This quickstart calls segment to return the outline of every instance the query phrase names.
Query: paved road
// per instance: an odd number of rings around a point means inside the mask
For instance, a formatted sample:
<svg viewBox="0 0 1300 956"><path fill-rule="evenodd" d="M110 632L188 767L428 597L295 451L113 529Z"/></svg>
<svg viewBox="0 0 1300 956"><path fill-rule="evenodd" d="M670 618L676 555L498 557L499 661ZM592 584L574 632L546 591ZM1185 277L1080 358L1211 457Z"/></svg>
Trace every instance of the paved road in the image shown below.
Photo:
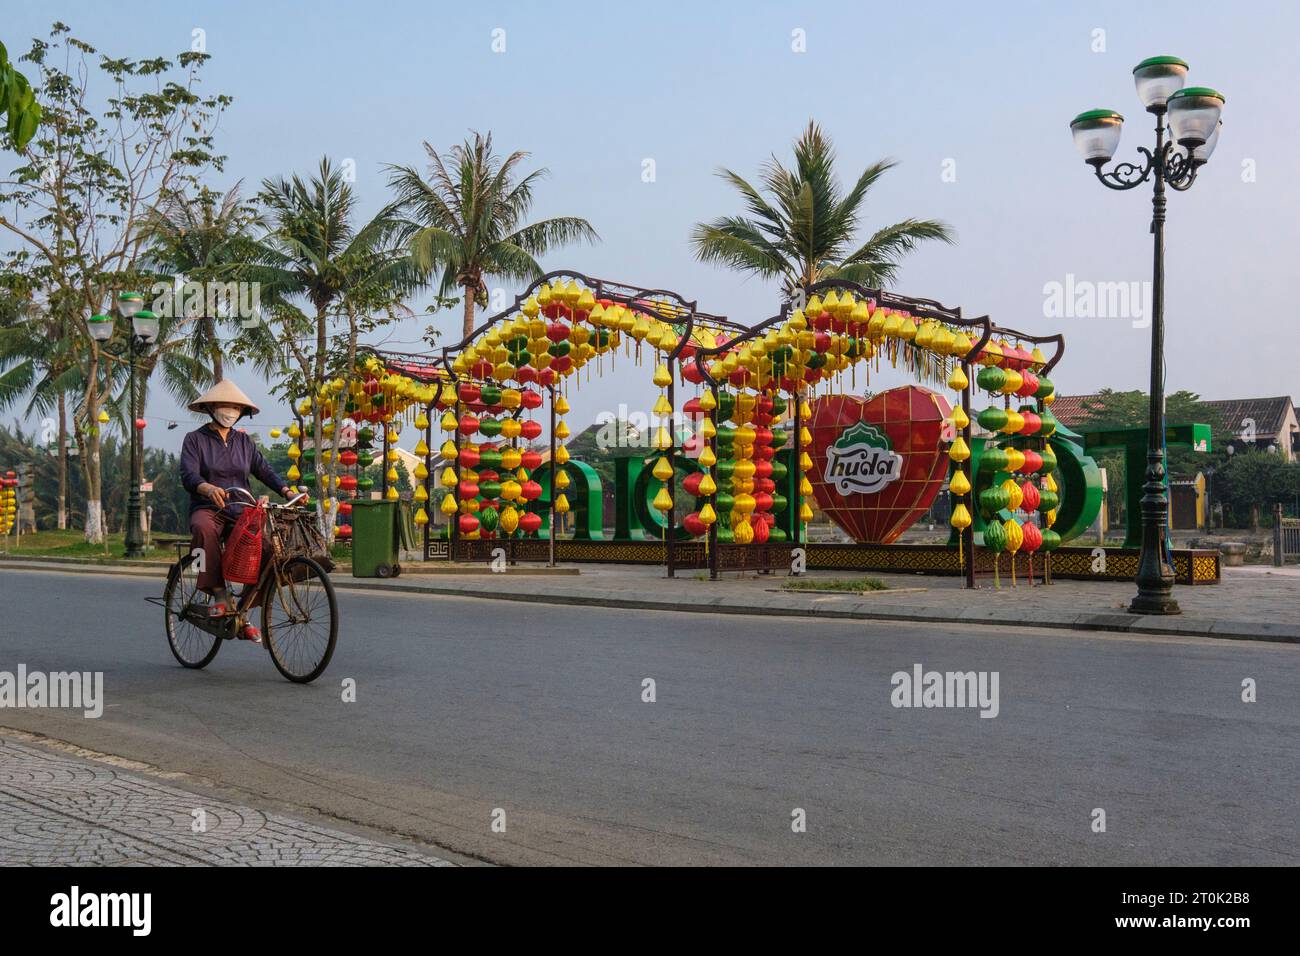
<svg viewBox="0 0 1300 956"><path fill-rule="evenodd" d="M0 726L18 727L214 782L252 805L306 808L463 854L500 863L950 863L1291 864L1300 863L1300 647L1245 642L885 624L603 610L341 591L344 634L331 669L312 687L283 682L262 650L231 643L203 673L177 668L165 646L159 610L141 600L161 587L137 578L0 570L0 670L103 670L107 707L98 720L63 711L0 710ZM893 708L891 675L919 664L939 671L997 671L1000 714L984 720L972 709ZM1257 681L1258 703L1242 703L1241 684ZM544 580L503 579L502 587L545 587ZM341 681L356 680L356 703L342 701ZM1094 808L1106 811L1106 832L1092 832ZM644 679L655 680L656 702L642 702ZM806 814L806 833L792 831L795 808Z"/></svg>

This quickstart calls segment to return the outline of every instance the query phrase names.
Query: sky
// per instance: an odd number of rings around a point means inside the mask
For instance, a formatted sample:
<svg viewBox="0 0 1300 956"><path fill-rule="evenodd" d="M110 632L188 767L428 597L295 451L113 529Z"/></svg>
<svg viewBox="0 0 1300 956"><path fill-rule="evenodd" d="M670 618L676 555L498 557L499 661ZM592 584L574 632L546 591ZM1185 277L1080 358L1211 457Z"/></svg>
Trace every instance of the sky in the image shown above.
<svg viewBox="0 0 1300 956"><path fill-rule="evenodd" d="M1084 108L1113 107L1127 117L1118 157L1131 158L1154 137L1132 84L1131 68L1145 56L1170 53L1190 62L1189 85L1210 85L1226 94L1222 141L1190 191L1169 197L1166 300L1168 384L1212 399L1300 394L1295 371L1300 342L1286 290L1300 246L1300 193L1293 179L1300 134L1293 97L1300 88L1300 5L1289 3L799 3L795 2L499 3L33 2L6 1L0 36L15 57L57 19L104 52L137 58L185 51L198 29L212 59L204 71L206 90L233 95L216 144L229 157L218 187L314 170L322 156L355 160L362 211L371 214L387 200L385 163L423 165L423 140L443 151L475 130L492 132L500 149L530 151L527 168L546 167L551 174L537 190L533 216L576 215L590 219L602 241L550 253L541 265L681 293L704 309L749 324L777 312L777 285L694 261L688 239L695 222L743 212L736 193L714 173L725 166L752 180L772 153L788 163L792 141L812 118L833 136L845 181L884 156L900 163L871 190L862 235L905 217L934 217L951 224L958 243L925 245L909 257L893 289L944 303L1030 333L1065 333L1067 354L1053 376L1061 394L1148 386L1150 330L1140 318L1051 314L1051 283L1146 283L1151 279L1150 190L1105 190L1074 151L1067 123ZM583 385L573 398L573 431L621 403L646 410L655 392L647 383L610 378ZM155 388L149 400L147 442L174 449L195 418ZM267 410L253 423L264 431L289 419L249 370L230 374ZM386 349L421 348L422 317L383 332ZM458 339L459 310L435 318L445 343ZM873 390L906 381L887 374L871 381ZM642 180L646 159L654 160L654 182Z"/></svg>

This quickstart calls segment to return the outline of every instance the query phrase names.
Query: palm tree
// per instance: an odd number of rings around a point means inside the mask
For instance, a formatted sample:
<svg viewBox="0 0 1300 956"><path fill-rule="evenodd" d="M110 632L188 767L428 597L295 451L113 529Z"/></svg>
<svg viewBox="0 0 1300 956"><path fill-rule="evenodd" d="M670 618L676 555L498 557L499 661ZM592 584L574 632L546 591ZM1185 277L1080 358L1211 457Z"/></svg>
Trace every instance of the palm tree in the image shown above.
<svg viewBox="0 0 1300 956"><path fill-rule="evenodd" d="M141 264L143 268L202 283L219 280L231 274L238 261L239 248L254 218L251 208L242 201L238 183L223 195L202 187L194 197L173 193L150 212L141 228L148 248ZM222 316L208 314L205 309L193 326L190 336L190 355L208 361L216 381L224 377L223 357L216 328Z"/></svg>
<svg viewBox="0 0 1300 956"><path fill-rule="evenodd" d="M69 492L68 475L69 437L68 424L68 398L84 392L84 383L71 323L61 320L48 308L8 292L0 298L0 411L14 406L25 396L29 398L23 414L47 416L56 413L57 467L56 523L59 529L67 528Z"/></svg>
<svg viewBox="0 0 1300 956"><path fill-rule="evenodd" d="M557 217L522 226L533 201L533 187L548 171L540 168L516 180L516 169L530 154L518 150L501 159L493 153L492 137L474 133L473 138L441 155L427 141L423 144L430 162L430 179L426 181L414 167L390 166L390 186L395 192L397 205L406 218L412 258L418 267L431 271L441 268L440 295L458 287L463 290L463 333L466 338L473 331L475 307L487 302L486 276L511 280L532 280L543 273L535 258L557 247L581 240L592 242L599 238L585 218Z"/></svg>
<svg viewBox="0 0 1300 956"><path fill-rule="evenodd" d="M348 381L354 369L358 334L378 323L373 313L386 313L390 319L409 312L401 301L424 285L423 270L414 267L404 241L406 234L391 204L359 227L353 222L357 198L344 176L327 158L321 160L317 175L307 181L297 176L265 181L258 199L265 213L259 218L267 233L260 239L243 241L237 254L242 263L235 273L241 279L257 282L274 330L265 325L250 331L251 340L259 344L248 352L257 367L296 396L314 396L329 376L336 374ZM313 448L323 448L321 416L313 416ZM316 499L323 499L327 469L317 469ZM341 341L330 337L331 321L346 323ZM338 454L333 455L327 476L334 475ZM324 515L327 532L332 528L332 514ZM342 430L335 430L335 451Z"/></svg>
<svg viewBox="0 0 1300 956"><path fill-rule="evenodd" d="M794 145L795 167L787 170L774 155L761 171L762 192L733 171L722 169L717 173L739 191L752 218L733 216L697 224L691 236L697 260L724 264L734 269L767 278L780 278L786 296L818 281L837 277L877 289L894 281L903 257L925 240L955 241L949 227L938 220L909 218L877 230L863 245L852 246L869 189L896 163L886 158L866 168L849 191L843 194L835 175L835 153L829 137L812 121Z"/></svg>

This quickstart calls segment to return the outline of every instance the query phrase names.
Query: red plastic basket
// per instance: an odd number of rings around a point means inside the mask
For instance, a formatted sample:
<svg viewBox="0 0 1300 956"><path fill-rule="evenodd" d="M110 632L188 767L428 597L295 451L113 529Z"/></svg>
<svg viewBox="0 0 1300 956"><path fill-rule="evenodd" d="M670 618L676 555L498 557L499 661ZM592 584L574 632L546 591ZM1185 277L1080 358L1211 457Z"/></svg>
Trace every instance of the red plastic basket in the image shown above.
<svg viewBox="0 0 1300 956"><path fill-rule="evenodd" d="M262 551L262 540L265 515L262 506L245 507L237 519L227 542L223 559L223 573L226 581L247 585L256 583L259 576Z"/></svg>

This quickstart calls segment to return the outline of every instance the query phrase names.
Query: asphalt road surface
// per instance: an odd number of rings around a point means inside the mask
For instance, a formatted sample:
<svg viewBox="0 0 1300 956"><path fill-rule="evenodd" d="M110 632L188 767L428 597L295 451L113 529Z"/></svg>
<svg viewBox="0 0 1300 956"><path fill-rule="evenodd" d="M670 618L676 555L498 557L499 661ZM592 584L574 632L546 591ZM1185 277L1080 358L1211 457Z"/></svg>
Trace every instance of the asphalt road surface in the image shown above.
<svg viewBox="0 0 1300 956"><path fill-rule="evenodd" d="M270 809L300 808L472 857L503 864L1300 864L1300 646L1046 631L662 613L341 591L342 634L335 659L320 681L304 688L282 680L264 650L232 641L205 671L183 671L167 651L160 609L141 600L163 584L133 577L0 570L0 669L104 671L106 707L99 720L68 711L0 709L0 723L190 775ZM976 708L895 708L891 675L918 665L926 670L998 673L998 715L983 719ZM541 578L506 578L502 588L545 588ZM1256 683L1257 703L1241 700L1246 679ZM346 679L355 680L356 702L343 701ZM1006 600L1032 601L1028 590Z"/></svg>

